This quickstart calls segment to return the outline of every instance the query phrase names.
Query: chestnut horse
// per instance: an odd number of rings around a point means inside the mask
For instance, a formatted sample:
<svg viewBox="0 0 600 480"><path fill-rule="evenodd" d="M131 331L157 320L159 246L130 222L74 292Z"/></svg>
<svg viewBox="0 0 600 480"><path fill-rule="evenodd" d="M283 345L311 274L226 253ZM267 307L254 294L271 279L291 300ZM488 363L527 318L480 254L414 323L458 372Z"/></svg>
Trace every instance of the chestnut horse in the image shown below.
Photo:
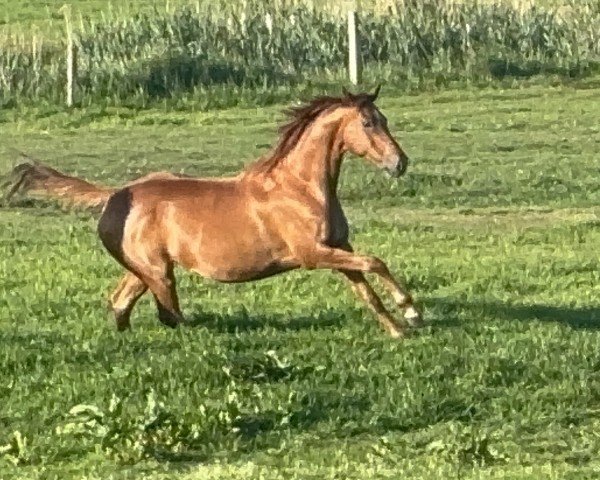
<svg viewBox="0 0 600 480"><path fill-rule="evenodd" d="M129 328L132 308L148 288L155 298L160 322L172 327L184 322L179 303L173 269L175 264L220 282L245 282L267 277L297 268L336 270L348 279L354 290L375 313L381 324L392 337L402 337L405 329L396 323L364 276L367 272L379 276L410 324L419 325L421 317L405 287L393 277L385 263L376 257L354 253L348 241L348 224L336 193L343 156L347 152L366 158L395 177L402 175L407 168L408 158L388 130L386 118L374 104L379 88L373 94L345 95L341 97L321 97L290 111L291 120L280 129L281 137L273 151L232 178L156 178L132 184L110 195L98 224L98 234L106 249L127 270L110 299L119 331Z"/></svg>

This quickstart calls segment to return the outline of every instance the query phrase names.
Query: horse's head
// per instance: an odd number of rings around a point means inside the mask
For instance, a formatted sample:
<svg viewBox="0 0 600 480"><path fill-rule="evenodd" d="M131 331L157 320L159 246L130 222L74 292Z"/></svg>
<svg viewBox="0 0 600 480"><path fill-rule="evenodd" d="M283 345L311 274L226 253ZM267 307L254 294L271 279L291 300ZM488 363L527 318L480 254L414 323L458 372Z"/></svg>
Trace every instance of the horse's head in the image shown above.
<svg viewBox="0 0 600 480"><path fill-rule="evenodd" d="M342 134L343 138L343 149L356 155L367 159L377 166L386 170L392 177L398 177L406 171L408 164L408 157L389 131L386 118L374 104L379 94L380 86L371 94L364 94L354 95L344 90L347 101L352 107L343 126Z"/></svg>

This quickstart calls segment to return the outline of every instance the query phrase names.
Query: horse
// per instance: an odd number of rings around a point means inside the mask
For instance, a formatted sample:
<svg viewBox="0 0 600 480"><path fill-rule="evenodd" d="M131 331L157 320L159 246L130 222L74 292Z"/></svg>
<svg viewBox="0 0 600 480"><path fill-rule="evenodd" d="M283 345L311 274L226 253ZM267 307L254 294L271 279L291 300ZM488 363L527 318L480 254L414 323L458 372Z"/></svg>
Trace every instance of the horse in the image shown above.
<svg viewBox="0 0 600 480"><path fill-rule="evenodd" d="M356 253L349 241L349 225L337 195L338 180L345 153L361 157L396 178L407 171L408 157L389 131L387 119L375 105L380 86L372 93L353 94L346 91L340 96L321 96L287 111L288 119L279 129L280 137L272 150L234 176L218 178L191 178L157 171L118 188L100 187L38 164L17 167L18 185L11 190L33 190L89 207L103 207L96 231L106 250L126 271L108 300L119 332L131 329L130 317L137 302L148 289L154 297L160 322L172 328L186 323L180 308L174 273L175 265L220 282L231 283L254 281L296 269L329 269L340 273L349 283L355 293L372 310L382 327L394 338L404 338L407 326L397 323L367 280L364 274L373 274L379 277L401 311L408 326L422 326L422 317L405 285L394 277L385 263L378 257Z"/></svg>

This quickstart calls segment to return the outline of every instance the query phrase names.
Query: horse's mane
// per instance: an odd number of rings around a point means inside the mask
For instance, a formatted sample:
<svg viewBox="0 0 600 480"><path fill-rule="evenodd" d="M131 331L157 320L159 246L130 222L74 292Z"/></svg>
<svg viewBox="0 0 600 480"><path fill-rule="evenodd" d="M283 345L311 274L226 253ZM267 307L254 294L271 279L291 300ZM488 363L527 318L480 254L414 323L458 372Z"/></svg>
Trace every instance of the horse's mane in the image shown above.
<svg viewBox="0 0 600 480"><path fill-rule="evenodd" d="M290 119L280 126L278 130L280 137L275 147L267 154L248 167L254 171L269 172L284 158L289 154L299 141L302 136L312 123L324 112L334 108L352 106L356 106L362 109L370 105L373 106L374 95L366 93L357 94L345 93L345 95L339 97L327 96L319 96L304 104L287 109L283 113Z"/></svg>

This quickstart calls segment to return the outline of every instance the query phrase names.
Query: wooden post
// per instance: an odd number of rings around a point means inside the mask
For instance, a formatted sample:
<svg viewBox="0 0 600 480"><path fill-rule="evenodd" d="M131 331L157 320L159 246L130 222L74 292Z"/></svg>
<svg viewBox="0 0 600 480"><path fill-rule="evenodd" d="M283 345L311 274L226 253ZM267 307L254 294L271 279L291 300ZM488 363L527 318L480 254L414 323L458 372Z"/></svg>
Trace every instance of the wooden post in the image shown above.
<svg viewBox="0 0 600 480"><path fill-rule="evenodd" d="M66 91L66 103L68 107L72 107L73 103L74 90L76 78L76 53L73 38L73 32L69 5L64 5L61 9L64 15L67 37L67 53L66 58L67 62L66 69L67 80Z"/></svg>
<svg viewBox="0 0 600 480"><path fill-rule="evenodd" d="M357 14L355 10L348 10L348 61L349 75L351 83L355 85L361 82L361 73L360 56L358 42L357 19Z"/></svg>

